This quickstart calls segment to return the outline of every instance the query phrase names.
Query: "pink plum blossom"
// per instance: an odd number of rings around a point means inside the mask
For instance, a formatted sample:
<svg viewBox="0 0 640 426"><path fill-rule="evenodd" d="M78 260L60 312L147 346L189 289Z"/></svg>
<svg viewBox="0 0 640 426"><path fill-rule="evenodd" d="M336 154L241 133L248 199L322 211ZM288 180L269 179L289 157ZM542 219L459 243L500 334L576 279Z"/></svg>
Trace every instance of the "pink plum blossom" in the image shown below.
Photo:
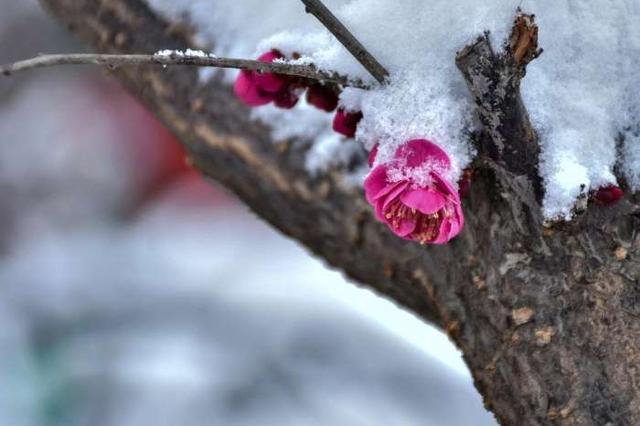
<svg viewBox="0 0 640 426"><path fill-rule="evenodd" d="M363 116L361 112L348 112L341 108L336 112L333 123L333 130L349 138L354 138L356 131L358 122L362 119Z"/></svg>
<svg viewBox="0 0 640 426"><path fill-rule="evenodd" d="M279 107L288 109L294 107L298 100L298 96L295 92L292 78L288 76L271 73L261 73L256 71L242 70L236 80L234 87L234 91L241 101L248 105L253 107L265 105L272 102ZM285 58L278 50L272 50L258 57L259 61L270 63L277 59Z"/></svg>
<svg viewBox="0 0 640 426"><path fill-rule="evenodd" d="M396 150L393 160L376 166L370 173L364 184L367 201L375 208L375 217L387 225L394 233L404 239L416 241L422 244L444 244L459 234L464 225L464 217L458 192L449 182L447 178L451 167L450 159L443 149L434 143L425 139L415 139L405 143Z"/></svg>

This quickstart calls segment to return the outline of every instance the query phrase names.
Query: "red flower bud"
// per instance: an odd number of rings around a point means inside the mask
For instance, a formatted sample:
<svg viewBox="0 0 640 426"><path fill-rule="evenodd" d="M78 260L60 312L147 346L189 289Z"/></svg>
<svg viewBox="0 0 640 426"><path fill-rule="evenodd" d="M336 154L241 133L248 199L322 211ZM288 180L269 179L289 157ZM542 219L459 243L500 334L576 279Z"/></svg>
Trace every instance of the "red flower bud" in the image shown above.
<svg viewBox="0 0 640 426"><path fill-rule="evenodd" d="M594 200L600 205L606 206L607 205L611 205L619 201L624 195L624 191L616 185L612 184L598 188L593 196Z"/></svg>
<svg viewBox="0 0 640 426"><path fill-rule="evenodd" d="M336 109L338 102L338 96L332 88L328 86L319 84L314 84L309 87L307 91L306 98L308 103L318 108L327 112L330 112Z"/></svg>
<svg viewBox="0 0 640 426"><path fill-rule="evenodd" d="M358 122L363 118L362 112L346 112L341 107L336 113L333 123L333 130L347 137L351 138L355 136L356 131Z"/></svg>
<svg viewBox="0 0 640 426"><path fill-rule="evenodd" d="M255 71L242 70L236 80L234 87L234 91L241 101L250 106L254 107L264 105L272 102L277 106L283 108L291 108L297 103L298 97L295 92L293 81L289 76L270 73L262 73ZM258 57L259 61L268 63L285 57L278 50L272 50Z"/></svg>
<svg viewBox="0 0 640 426"><path fill-rule="evenodd" d="M290 90L286 90L279 93L275 96L273 101L275 106L285 109L290 109L294 107L297 103L299 99L298 95L294 91Z"/></svg>

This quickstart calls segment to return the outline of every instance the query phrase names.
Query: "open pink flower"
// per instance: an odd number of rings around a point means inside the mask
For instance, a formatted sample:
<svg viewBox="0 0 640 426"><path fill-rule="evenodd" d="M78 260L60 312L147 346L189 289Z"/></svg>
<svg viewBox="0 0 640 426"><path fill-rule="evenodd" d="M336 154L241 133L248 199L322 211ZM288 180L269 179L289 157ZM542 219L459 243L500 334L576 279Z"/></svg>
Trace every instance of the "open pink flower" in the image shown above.
<svg viewBox="0 0 640 426"><path fill-rule="evenodd" d="M272 102L279 107L288 109L294 107L298 100L298 96L295 92L291 77L272 73L261 73L256 71L242 70L236 80L234 87L235 94L246 104L253 107L265 105ZM275 59L285 58L278 50L272 50L258 57L259 61L272 63Z"/></svg>
<svg viewBox="0 0 640 426"><path fill-rule="evenodd" d="M397 150L392 161L375 167L364 182L365 192L368 202L374 206L377 219L386 224L398 236L421 243L444 244L459 234L465 224L458 193L443 175L452 167L448 155L437 145L425 139L409 140Z"/></svg>
<svg viewBox="0 0 640 426"><path fill-rule="evenodd" d="M335 115L333 123L333 130L349 138L354 138L356 131L358 122L362 119L363 116L361 112L348 112L341 108L339 108Z"/></svg>

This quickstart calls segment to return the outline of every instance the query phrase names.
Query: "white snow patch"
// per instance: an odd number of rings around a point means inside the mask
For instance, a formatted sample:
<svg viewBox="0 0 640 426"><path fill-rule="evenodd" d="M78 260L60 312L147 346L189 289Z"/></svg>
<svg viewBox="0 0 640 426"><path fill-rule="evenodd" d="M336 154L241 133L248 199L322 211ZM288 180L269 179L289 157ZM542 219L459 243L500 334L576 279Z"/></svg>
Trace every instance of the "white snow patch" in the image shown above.
<svg viewBox="0 0 640 426"><path fill-rule="evenodd" d="M279 142L294 139L298 139L313 143L307 154L305 160L305 167L308 172L313 175L321 173L334 167L347 166L358 150L358 144L352 139L346 139L331 130L332 115L324 112L308 104L303 95L294 109L283 109L270 105L253 109L251 113L253 119L260 121L271 126L271 136L274 141ZM362 185L361 173L357 173L358 185ZM305 125L300 125L301 121Z"/></svg>
<svg viewBox="0 0 640 426"><path fill-rule="evenodd" d="M306 169L312 174L316 174L327 170L332 167L343 166L347 165L357 151L357 143L352 139L346 139L335 133L325 133L316 140L307 155L305 163Z"/></svg>
<svg viewBox="0 0 640 426"><path fill-rule="evenodd" d="M545 216L549 218L559 217L569 219L569 212L577 195L583 191L592 190L608 183L617 183L612 171L616 161L616 140L623 129L638 122L638 117L632 118L628 112L640 106L640 98L627 95L631 89L636 93L640 80L637 70L640 65L640 31L635 23L640 17L640 3L634 0L596 1L589 2L569 1L559 2L546 0L538 2L525 2L524 7L535 13L540 27L540 44L546 51L529 66L527 75L523 82L523 98L541 138L541 173L545 181ZM640 162L631 155L621 158L629 175L640 170Z"/></svg>
<svg viewBox="0 0 640 426"><path fill-rule="evenodd" d="M320 135L324 133L329 133L332 121L332 115L326 113L308 104L303 94L294 109L286 109L278 108L271 104L258 108L251 109L251 117L271 126L271 137L277 142L295 138L312 141Z"/></svg>

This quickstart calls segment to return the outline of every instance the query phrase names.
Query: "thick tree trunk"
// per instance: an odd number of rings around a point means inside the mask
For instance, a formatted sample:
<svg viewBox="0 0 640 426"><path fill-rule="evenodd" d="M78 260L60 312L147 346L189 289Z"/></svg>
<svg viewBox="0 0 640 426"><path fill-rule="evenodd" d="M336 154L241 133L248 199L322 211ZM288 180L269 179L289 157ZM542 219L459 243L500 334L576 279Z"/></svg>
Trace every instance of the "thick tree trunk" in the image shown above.
<svg viewBox="0 0 640 426"><path fill-rule="evenodd" d="M532 158L508 147L528 147L536 158L535 136L528 132L516 86L512 95L502 99L504 125L492 126L491 103L483 110L481 96L475 93L483 120L488 128L484 141L496 141L495 131L508 149L487 150L487 157L479 162L470 197L465 201L466 227L461 236L446 246L428 248L396 238L374 219L360 191L343 184L338 171L314 179L304 173L301 148L294 144L274 145L266 128L249 120L247 110L232 97L229 88L218 83L199 84L196 69L148 67L125 67L113 71L116 77L151 108L182 141L194 165L206 175L224 184L264 219L352 277L446 330L462 351L487 406L504 425L639 425L640 421L640 250L638 199L626 199L611 208L591 206L573 222L543 228L534 178L524 170L519 170L509 158ZM194 47L186 31L155 16L141 0L41 0L63 23L101 52L151 53L159 49ZM484 72L472 65L467 77L473 92L473 73ZM465 70L464 57L458 65Z"/></svg>

